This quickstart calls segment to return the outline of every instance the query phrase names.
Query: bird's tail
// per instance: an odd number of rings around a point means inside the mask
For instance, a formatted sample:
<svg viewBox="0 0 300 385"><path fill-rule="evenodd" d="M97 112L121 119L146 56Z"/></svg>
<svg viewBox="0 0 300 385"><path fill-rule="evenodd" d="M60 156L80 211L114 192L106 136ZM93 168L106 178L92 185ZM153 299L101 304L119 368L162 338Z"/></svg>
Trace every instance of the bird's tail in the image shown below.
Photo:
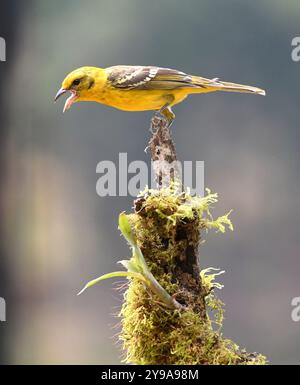
<svg viewBox="0 0 300 385"><path fill-rule="evenodd" d="M207 79L195 76L193 78L193 84L197 87L202 88L202 92L218 91L249 93L263 95L267 95L266 94L265 90L256 87L245 85L227 82L220 81L218 78L212 79ZM200 89L199 92L201 92Z"/></svg>

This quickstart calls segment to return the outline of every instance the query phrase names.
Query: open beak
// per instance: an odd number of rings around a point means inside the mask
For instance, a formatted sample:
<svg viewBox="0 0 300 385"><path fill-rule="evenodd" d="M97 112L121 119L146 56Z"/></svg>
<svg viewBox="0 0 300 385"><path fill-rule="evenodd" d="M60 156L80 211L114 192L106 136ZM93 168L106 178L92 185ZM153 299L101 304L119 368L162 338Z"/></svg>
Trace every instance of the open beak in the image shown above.
<svg viewBox="0 0 300 385"><path fill-rule="evenodd" d="M78 97L77 92L73 90L67 90L63 88L61 88L57 93L54 99L55 103L59 97L69 91L70 93L71 91L71 95L66 101L64 107L63 112L67 111L72 105Z"/></svg>

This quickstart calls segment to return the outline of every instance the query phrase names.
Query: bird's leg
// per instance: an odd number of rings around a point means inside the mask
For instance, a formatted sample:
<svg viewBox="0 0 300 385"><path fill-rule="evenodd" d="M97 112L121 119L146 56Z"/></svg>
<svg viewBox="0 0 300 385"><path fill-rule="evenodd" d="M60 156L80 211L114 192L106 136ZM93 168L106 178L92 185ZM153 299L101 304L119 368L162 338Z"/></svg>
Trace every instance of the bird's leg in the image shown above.
<svg viewBox="0 0 300 385"><path fill-rule="evenodd" d="M167 103L162 107L154 114L154 118L156 118L160 120L163 118L166 122L166 127L169 129L175 118L175 115L172 110L169 104L170 103Z"/></svg>
<svg viewBox="0 0 300 385"><path fill-rule="evenodd" d="M170 106L168 105L164 107L159 112L167 119L168 123L167 127L170 128L175 118L175 115L172 110Z"/></svg>

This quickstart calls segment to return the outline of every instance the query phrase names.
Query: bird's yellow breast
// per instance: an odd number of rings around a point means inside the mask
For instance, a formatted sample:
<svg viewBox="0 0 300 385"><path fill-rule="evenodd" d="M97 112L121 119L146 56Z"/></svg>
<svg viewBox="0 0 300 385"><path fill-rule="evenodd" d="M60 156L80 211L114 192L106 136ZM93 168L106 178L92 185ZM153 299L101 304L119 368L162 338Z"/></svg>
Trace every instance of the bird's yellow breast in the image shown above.
<svg viewBox="0 0 300 385"><path fill-rule="evenodd" d="M92 100L118 109L130 111L158 110L171 100L173 100L169 105L173 105L180 102L187 97L188 91L183 89L162 91L160 90L127 90L112 88L108 86L97 90L97 88L93 89L85 100Z"/></svg>

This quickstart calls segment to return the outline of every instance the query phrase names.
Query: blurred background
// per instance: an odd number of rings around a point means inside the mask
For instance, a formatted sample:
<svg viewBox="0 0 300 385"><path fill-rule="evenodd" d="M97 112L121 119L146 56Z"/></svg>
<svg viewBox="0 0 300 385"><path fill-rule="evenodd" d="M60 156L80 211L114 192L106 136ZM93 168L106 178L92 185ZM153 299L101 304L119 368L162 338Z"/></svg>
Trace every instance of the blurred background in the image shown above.
<svg viewBox="0 0 300 385"><path fill-rule="evenodd" d="M115 269L117 261L129 255L128 247L117 231L118 213L132 208L132 197L99 197L96 193L96 164L102 160L118 161L119 152L128 152L128 160L149 160L144 150L150 135L148 130L151 112L130 113L91 103L76 104L68 113L62 115L63 101L53 104L53 98L64 76L74 68L84 65L107 66L119 64L132 64L165 66L208 77L258 86L267 90L267 97L222 93L193 96L175 108L177 118L172 128L180 160L205 161L205 185L221 195L214 214L222 214L232 208L235 231L224 235L211 233L206 236L207 242L200 249L201 267L215 266L227 271L220 279L226 285L220 294L226 305L226 318L223 333L242 347L265 354L273 364L300 364L300 324L291 320L291 299L300 295L299 273L300 269L299 204L299 106L300 64L291 60L291 39L299 35L300 2L296 0L226 0L186 0L142 0L63 0L11 0L0 4L0 36L7 40L7 62L0 62L1 188L0 295L7 302L7 321L0 323L0 362L24 364L116 364L121 362L121 352L114 336L118 331L118 319L114 316L120 309L123 298L112 281L102 282L77 298L76 294L88 280Z"/></svg>

